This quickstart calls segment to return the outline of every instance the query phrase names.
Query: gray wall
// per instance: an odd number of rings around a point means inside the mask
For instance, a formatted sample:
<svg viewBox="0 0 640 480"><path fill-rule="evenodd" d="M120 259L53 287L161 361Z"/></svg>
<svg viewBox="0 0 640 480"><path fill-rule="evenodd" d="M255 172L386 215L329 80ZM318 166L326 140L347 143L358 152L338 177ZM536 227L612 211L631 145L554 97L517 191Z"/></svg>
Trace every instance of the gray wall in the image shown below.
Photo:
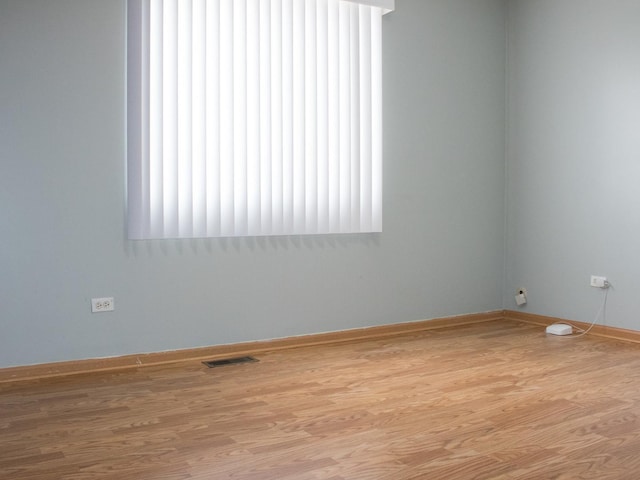
<svg viewBox="0 0 640 480"><path fill-rule="evenodd" d="M0 367L202 346L337 330L493 310L502 308L504 241L504 61L505 55L504 6L501 0L397 0L397 11L384 18L384 232L378 235L132 242L125 240L124 75L124 0L0 0ZM114 295L116 312L91 315L89 298Z"/></svg>
<svg viewBox="0 0 640 480"><path fill-rule="evenodd" d="M516 308L513 296L517 287L528 288L529 303L525 311L590 322L594 319L603 299L603 292L588 286L591 274L608 276L614 287L608 295L607 324L630 329L640 329L640 227L640 0L514 0L509 3L509 24L508 184L507 259L504 302L506 308Z"/></svg>

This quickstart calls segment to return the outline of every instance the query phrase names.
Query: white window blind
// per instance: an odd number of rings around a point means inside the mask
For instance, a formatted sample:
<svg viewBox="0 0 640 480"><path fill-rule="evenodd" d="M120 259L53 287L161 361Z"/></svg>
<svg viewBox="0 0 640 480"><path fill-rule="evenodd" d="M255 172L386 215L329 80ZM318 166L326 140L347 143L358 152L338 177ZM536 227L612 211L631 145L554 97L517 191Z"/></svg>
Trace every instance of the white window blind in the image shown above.
<svg viewBox="0 0 640 480"><path fill-rule="evenodd" d="M128 209L129 237L134 239L375 232L382 229L382 151L381 16L394 7L391 0L128 0Z"/></svg>

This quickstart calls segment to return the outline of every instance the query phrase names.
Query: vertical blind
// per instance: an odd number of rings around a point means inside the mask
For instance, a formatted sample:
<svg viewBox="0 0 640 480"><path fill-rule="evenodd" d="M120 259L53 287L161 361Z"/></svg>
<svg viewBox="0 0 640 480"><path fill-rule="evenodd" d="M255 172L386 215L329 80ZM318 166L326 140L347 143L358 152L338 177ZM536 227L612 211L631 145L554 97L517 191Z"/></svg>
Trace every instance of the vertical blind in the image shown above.
<svg viewBox="0 0 640 480"><path fill-rule="evenodd" d="M129 237L133 239L374 232L382 229L382 145L381 16L394 7L391 0L128 0L128 117L127 121Z"/></svg>

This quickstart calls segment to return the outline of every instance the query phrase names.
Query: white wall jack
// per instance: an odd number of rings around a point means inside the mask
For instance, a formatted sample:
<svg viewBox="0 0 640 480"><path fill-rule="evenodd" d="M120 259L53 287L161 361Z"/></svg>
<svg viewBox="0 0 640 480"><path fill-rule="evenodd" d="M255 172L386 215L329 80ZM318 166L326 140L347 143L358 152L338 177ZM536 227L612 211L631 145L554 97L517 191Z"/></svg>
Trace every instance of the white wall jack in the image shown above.
<svg viewBox="0 0 640 480"><path fill-rule="evenodd" d="M596 276L592 275L591 277L590 284L591 287L600 288L604 289L609 288L609 283L606 277L600 276Z"/></svg>
<svg viewBox="0 0 640 480"><path fill-rule="evenodd" d="M526 304L527 302L526 293L527 293L525 288L521 288L516 291L515 299L516 303L518 306L522 306Z"/></svg>
<svg viewBox="0 0 640 480"><path fill-rule="evenodd" d="M105 297L101 298L91 298L91 309L92 313L99 313L103 312L114 311L115 308L114 299L113 297Z"/></svg>

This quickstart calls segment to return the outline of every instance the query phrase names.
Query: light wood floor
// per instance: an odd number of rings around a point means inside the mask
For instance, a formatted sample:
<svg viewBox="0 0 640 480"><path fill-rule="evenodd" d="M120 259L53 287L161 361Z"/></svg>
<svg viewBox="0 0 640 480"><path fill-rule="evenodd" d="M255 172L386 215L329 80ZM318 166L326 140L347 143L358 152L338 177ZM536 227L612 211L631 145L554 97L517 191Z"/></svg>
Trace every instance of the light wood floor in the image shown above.
<svg viewBox="0 0 640 480"><path fill-rule="evenodd" d="M502 321L356 343L295 349L260 355L258 363L211 369L192 363L0 386L0 479L216 479L341 480L466 479L640 479L640 345L588 337L573 339L545 336L542 327Z"/></svg>

